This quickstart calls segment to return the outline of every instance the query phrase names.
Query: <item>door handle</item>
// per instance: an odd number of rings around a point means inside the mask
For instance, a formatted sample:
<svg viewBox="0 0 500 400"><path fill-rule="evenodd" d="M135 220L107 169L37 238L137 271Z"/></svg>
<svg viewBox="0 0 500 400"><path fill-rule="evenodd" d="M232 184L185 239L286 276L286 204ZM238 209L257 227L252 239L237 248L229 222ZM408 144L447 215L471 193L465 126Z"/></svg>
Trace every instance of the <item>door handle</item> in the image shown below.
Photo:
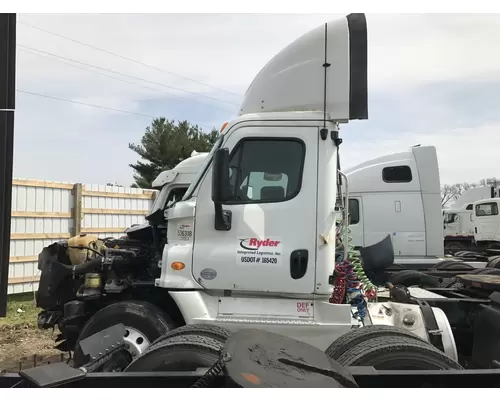
<svg viewBox="0 0 500 400"><path fill-rule="evenodd" d="M295 280L300 279L306 274L308 261L308 250L301 249L303 250L296 250L291 253L290 258L290 272L291 278Z"/></svg>

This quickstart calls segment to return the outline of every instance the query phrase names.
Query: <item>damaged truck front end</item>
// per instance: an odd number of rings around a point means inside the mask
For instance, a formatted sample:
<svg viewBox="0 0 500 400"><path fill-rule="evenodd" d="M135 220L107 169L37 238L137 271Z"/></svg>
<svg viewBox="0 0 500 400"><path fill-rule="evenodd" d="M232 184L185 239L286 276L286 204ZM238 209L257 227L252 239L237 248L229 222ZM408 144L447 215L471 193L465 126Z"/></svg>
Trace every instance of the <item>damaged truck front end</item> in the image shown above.
<svg viewBox="0 0 500 400"><path fill-rule="evenodd" d="M143 290L154 287L154 280L158 277L160 270L158 266L159 254L154 245L152 226L147 224L127 229L126 236L119 239L113 238L99 239L95 236L82 234L65 241L56 242L44 248L39 255L38 264L41 275L36 298L36 306L42 309L38 316L38 328L43 329L53 329L57 326L60 332L56 347L62 351L69 351L73 349L79 333L87 320L99 310L113 302L122 300L126 296L138 296L134 292L139 288Z"/></svg>

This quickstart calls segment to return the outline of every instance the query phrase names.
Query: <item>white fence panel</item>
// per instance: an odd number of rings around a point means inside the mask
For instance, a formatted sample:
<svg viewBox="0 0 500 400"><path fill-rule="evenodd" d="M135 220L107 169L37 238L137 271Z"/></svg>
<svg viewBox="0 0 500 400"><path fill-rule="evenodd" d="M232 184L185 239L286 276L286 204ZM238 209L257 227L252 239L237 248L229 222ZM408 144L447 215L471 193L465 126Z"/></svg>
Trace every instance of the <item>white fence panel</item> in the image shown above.
<svg viewBox="0 0 500 400"><path fill-rule="evenodd" d="M56 241L69 238L76 233L87 233L102 237L119 237L123 235L124 230L132 225L144 223L146 214L151 207L157 191L149 190L90 184L82 185L81 198L76 198L76 184L64 182L40 181L21 179L14 179L12 193L12 211L8 294L36 291L38 287L39 273L37 266L38 255L43 248ZM76 207L79 199L82 207Z"/></svg>

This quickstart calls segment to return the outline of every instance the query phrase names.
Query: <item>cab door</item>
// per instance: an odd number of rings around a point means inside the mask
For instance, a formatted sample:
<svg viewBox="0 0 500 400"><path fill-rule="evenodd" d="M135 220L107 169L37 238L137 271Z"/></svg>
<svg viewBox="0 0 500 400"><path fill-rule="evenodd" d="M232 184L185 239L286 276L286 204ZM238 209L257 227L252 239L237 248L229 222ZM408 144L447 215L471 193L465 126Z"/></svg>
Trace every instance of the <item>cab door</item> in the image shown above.
<svg viewBox="0 0 500 400"><path fill-rule="evenodd" d="M201 183L197 196L193 261L193 276L204 288L255 292L312 293L315 287L317 154L319 135L318 127L262 126L247 126L231 131L222 146L228 148L230 152L232 198L222 209L231 213L231 228L227 231L215 230L214 225L214 205L211 199L211 168Z"/></svg>

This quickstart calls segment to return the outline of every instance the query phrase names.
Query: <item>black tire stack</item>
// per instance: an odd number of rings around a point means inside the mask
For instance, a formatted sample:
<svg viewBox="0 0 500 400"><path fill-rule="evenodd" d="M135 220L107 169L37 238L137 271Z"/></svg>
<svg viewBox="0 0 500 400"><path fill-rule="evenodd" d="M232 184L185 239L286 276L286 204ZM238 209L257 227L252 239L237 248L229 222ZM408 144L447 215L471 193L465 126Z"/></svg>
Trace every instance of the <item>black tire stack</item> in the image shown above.
<svg viewBox="0 0 500 400"><path fill-rule="evenodd" d="M463 369L461 365L456 362L427 342L410 332L403 329L390 326L371 325L352 330L334 341L325 352L343 366L371 366L379 370L398 370L402 369L423 370L440 370Z"/></svg>
<svg viewBox="0 0 500 400"><path fill-rule="evenodd" d="M126 369L127 372L158 371L191 371L201 368L210 368L218 361L220 353L226 341L230 334L226 329L213 325L207 324L196 324L192 325L183 326L168 332L156 340L142 356L132 362Z"/></svg>

